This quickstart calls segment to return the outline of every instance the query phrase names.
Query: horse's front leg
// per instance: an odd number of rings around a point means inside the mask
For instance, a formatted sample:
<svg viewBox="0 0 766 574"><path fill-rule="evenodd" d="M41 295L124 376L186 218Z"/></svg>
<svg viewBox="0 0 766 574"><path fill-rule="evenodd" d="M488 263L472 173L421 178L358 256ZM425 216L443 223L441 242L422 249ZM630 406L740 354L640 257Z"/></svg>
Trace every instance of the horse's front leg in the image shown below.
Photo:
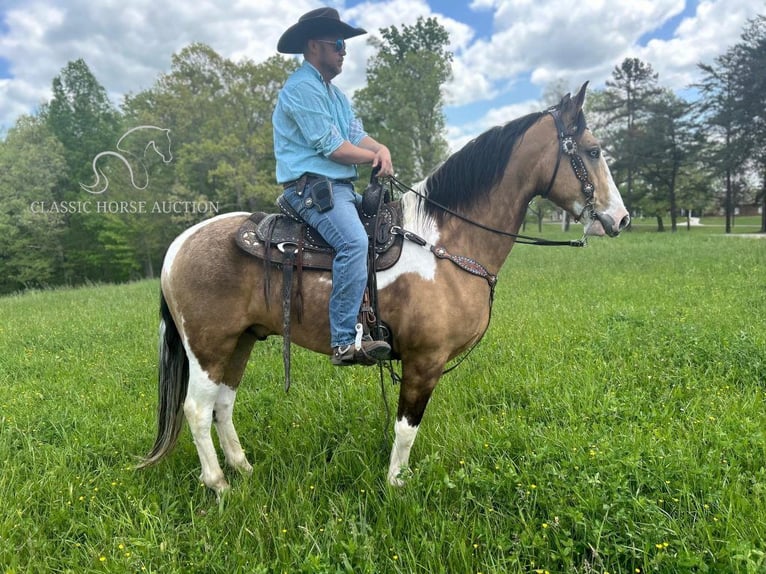
<svg viewBox="0 0 766 574"><path fill-rule="evenodd" d="M395 437L390 459L388 474L388 482L394 486L404 486L402 474L408 465L411 450L427 405L442 372L444 361L435 360L410 362L403 360L403 374L400 390L397 417L395 425Z"/></svg>

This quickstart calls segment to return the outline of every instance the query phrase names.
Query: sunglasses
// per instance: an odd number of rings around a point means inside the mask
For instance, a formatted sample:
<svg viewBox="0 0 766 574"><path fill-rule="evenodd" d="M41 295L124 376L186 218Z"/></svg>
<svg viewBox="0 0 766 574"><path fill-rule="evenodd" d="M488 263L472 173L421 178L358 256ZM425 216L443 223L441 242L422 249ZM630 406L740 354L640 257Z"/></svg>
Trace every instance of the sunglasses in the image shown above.
<svg viewBox="0 0 766 574"><path fill-rule="evenodd" d="M326 40L315 40L321 43L330 44L334 46L336 52L340 52L346 50L346 44L344 39L340 38L334 41Z"/></svg>

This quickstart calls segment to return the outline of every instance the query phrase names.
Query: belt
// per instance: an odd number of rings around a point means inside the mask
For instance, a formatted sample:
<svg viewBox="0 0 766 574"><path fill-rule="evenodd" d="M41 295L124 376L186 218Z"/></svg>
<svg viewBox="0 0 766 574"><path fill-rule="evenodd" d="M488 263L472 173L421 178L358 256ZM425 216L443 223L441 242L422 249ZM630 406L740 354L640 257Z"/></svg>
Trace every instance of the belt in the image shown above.
<svg viewBox="0 0 766 574"><path fill-rule="evenodd" d="M283 183L283 190L294 186L296 186L300 189L298 195L302 195L303 188L309 181L326 177L311 173L304 173L299 178ZM326 178L335 183L346 184L353 185L353 180L349 179L342 179Z"/></svg>

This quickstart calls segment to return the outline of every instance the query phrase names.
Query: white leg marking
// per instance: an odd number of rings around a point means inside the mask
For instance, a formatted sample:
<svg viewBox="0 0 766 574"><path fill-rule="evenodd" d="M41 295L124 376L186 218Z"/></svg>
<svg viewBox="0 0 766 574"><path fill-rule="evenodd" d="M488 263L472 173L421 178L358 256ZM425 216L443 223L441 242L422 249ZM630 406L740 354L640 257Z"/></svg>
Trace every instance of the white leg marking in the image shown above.
<svg viewBox="0 0 766 574"><path fill-rule="evenodd" d="M219 388L217 400L215 402L215 423L220 443L225 455L226 464L244 473L252 473L252 467L249 463L242 448L232 420L233 409L236 398L237 391L223 384Z"/></svg>
<svg viewBox="0 0 766 574"><path fill-rule="evenodd" d="M212 422L214 406L220 390L220 385L212 380L209 376L201 367L198 361L185 344L189 360L189 370L190 374L188 390L184 405L184 412L190 428L200 461L202 470L200 478L205 485L219 494L228 487L217 458L210 431Z"/></svg>
<svg viewBox="0 0 766 574"><path fill-rule="evenodd" d="M395 439L391 454L388 476L389 483L393 486L403 486L404 482L399 476L402 470L408 465L411 449L418 431L418 426L411 426L407 421L405 417L397 420L395 424Z"/></svg>

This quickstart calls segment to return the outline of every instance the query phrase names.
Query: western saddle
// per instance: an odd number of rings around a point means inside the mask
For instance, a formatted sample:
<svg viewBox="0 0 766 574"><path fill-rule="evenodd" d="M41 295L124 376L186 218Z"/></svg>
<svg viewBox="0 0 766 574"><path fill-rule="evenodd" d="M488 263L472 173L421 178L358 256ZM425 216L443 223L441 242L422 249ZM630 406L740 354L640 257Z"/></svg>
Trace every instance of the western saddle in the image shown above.
<svg viewBox="0 0 766 574"><path fill-rule="evenodd" d="M268 214L255 211L240 227L236 235L236 243L244 251L262 261L264 266L264 297L268 306L270 299L270 278L273 267L282 269L283 360L285 371L285 391L290 389L290 329L293 300L297 322L302 321L302 278L304 269L331 271L335 252L315 230L306 223L281 194L276 201L281 212ZM363 195L359 215L369 238L368 263L368 284L360 310L359 322L363 327L364 335L390 342L390 331L378 318L375 272L391 268L400 257L404 236L401 229L402 209L400 201L391 201L390 192L373 176ZM297 285L293 288L293 276L297 276Z"/></svg>

